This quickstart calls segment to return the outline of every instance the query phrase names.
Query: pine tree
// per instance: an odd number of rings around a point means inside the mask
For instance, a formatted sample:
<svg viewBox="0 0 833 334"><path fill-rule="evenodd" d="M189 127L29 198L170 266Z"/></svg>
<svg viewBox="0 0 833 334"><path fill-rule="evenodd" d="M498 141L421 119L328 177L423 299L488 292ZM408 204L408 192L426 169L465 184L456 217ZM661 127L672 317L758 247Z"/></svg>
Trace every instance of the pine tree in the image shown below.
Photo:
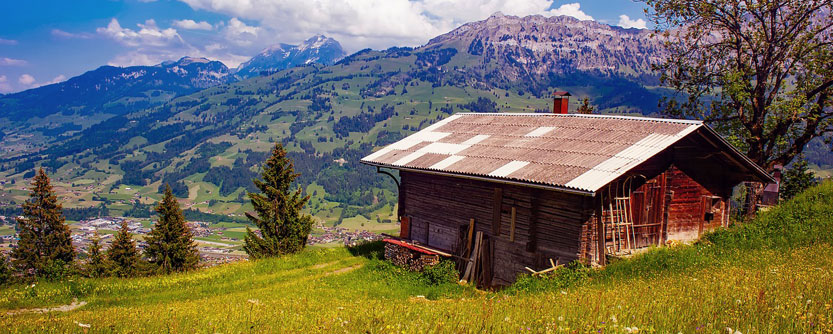
<svg viewBox="0 0 833 334"><path fill-rule="evenodd" d="M577 113L582 114L592 114L595 108L589 104L589 98L585 97L582 101L582 103L577 110Z"/></svg>
<svg viewBox="0 0 833 334"><path fill-rule="evenodd" d="M173 195L170 187L166 185L164 197L162 201L158 203L156 210L158 214L158 220L148 236L147 241L148 245L145 252L151 263L155 264L161 272L167 273L192 269L197 266L199 258L192 234L186 223L182 212L176 199Z"/></svg>
<svg viewBox="0 0 833 334"><path fill-rule="evenodd" d="M276 144L272 152L272 156L268 159L263 167L262 180L254 180L255 186L260 190L260 194L248 193L256 214L246 213L247 217L260 229L260 236L247 227L244 249L250 257L254 259L298 252L305 247L307 239L312 227L312 217L300 212L310 196L303 196L300 188L294 191L290 189L293 181L301 174L294 173L294 166L281 144Z"/></svg>
<svg viewBox="0 0 833 334"><path fill-rule="evenodd" d="M11 281L12 275L12 271L7 262L6 258L0 254L0 285L6 284L7 283Z"/></svg>
<svg viewBox="0 0 833 334"><path fill-rule="evenodd" d="M105 256L102 252L102 248L100 242L100 238L97 232L95 232L88 249L88 260L86 266L86 270L89 277L102 277L107 275L107 264Z"/></svg>
<svg viewBox="0 0 833 334"><path fill-rule="evenodd" d="M46 268L59 268L72 262L75 256L75 251L71 242L71 231L65 223L61 205L58 201L47 176L41 167L34 177L29 200L22 204L23 212L23 217L18 219L18 233L19 237L18 246L12 251L11 256L15 267L27 274L41 275Z"/></svg>
<svg viewBox="0 0 833 334"><path fill-rule="evenodd" d="M808 162L805 160L803 155L799 155L791 168L785 171L782 180L780 188L780 195L782 199L787 200L793 197L816 184L814 173L809 169Z"/></svg>
<svg viewBox="0 0 833 334"><path fill-rule="evenodd" d="M110 246L107 251L107 256L113 267L114 274L120 277L129 277L137 274L140 258L139 252L136 246L136 242L133 240L126 221L124 221Z"/></svg>

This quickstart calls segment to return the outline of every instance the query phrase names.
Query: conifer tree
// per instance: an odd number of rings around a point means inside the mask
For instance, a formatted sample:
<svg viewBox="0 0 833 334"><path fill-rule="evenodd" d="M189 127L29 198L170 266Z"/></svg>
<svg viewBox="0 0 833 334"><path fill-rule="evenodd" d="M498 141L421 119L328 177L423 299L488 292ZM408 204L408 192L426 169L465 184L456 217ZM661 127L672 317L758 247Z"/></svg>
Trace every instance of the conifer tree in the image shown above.
<svg viewBox="0 0 833 334"><path fill-rule="evenodd" d="M88 259L86 267L87 274L91 277L99 277L106 276L107 272L107 265L105 256L102 252L102 247L101 247L99 234L95 231L88 250Z"/></svg>
<svg viewBox="0 0 833 334"><path fill-rule="evenodd" d="M62 207L53 190L48 177L41 167L34 177L28 201L22 203L23 217L18 219L18 232L19 238L18 245L11 253L14 266L26 274L40 275L42 270L48 267L52 268L61 267L72 262L75 254L71 241L71 232L65 221L62 211Z"/></svg>
<svg viewBox="0 0 833 334"><path fill-rule="evenodd" d="M785 171L782 180L780 190L781 199L788 200L816 184L815 175L811 169L810 171L808 164L803 155L799 155L791 168Z"/></svg>
<svg viewBox="0 0 833 334"><path fill-rule="evenodd" d="M114 274L120 277L129 277L137 274L140 258L139 252L128 228L127 222L123 220L121 227L107 251L107 257L113 266Z"/></svg>
<svg viewBox="0 0 833 334"><path fill-rule="evenodd" d="M7 262L6 258L0 254L0 285L6 284L7 283L11 281L12 275L12 271Z"/></svg>
<svg viewBox="0 0 833 334"><path fill-rule="evenodd" d="M247 227L244 249L250 257L255 259L298 252L305 247L307 239L312 227L312 217L300 211L308 200L310 196L303 196L301 188L291 191L292 182L301 174L294 173L294 166L281 144L276 144L270 157L263 166L262 179L253 181L261 193L247 193L256 213L246 213L247 217L260 229L260 236Z"/></svg>
<svg viewBox="0 0 833 334"><path fill-rule="evenodd" d="M586 98L582 99L582 103L577 110L578 115L579 114L592 114L595 108L589 104L589 98L585 97Z"/></svg>
<svg viewBox="0 0 833 334"><path fill-rule="evenodd" d="M156 210L158 214L158 220L148 236L147 241L148 245L145 252L151 263L155 264L161 272L167 273L192 269L197 266L199 258L192 234L186 223L182 212L176 199L173 195L170 186L166 185L164 197L162 201L158 203Z"/></svg>

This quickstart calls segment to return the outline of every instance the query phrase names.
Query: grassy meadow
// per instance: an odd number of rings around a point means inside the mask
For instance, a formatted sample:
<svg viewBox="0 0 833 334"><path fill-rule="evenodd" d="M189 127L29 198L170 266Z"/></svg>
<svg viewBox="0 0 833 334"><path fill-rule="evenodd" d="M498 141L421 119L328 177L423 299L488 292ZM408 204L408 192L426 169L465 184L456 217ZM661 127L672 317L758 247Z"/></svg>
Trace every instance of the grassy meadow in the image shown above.
<svg viewBox="0 0 833 334"><path fill-rule="evenodd" d="M832 333L833 325L833 182L827 182L747 223L710 234L695 245L658 248L629 259L617 261L602 270L573 266L546 278L521 277L518 283L501 291L487 292L449 282L439 269L427 274L408 273L379 259L381 248L378 243L351 248L319 248L283 258L230 264L178 275L125 279L77 279L66 282L11 286L0 289L0 332L137 332L269 333L273 332L460 333L501 332L565 333L729 333ZM35 313L25 309L69 304L76 300L88 303L72 311Z"/></svg>

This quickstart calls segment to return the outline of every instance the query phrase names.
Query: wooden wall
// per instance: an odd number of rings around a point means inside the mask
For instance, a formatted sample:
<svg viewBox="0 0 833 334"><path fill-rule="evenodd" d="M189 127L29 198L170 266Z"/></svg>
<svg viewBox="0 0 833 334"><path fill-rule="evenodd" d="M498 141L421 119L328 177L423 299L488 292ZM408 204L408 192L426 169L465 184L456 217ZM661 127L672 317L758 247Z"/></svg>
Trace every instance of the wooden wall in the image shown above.
<svg viewBox="0 0 833 334"><path fill-rule="evenodd" d="M564 263L584 257L593 250L585 239L592 238L591 226L587 224L593 213L592 197L527 187L438 175L401 171L402 214L410 219L410 235L411 239L455 254L459 248L460 230L474 218L476 231L482 231L488 238L494 255L492 285L506 285L513 282L517 274L525 271L524 266L537 270L549 267L549 258ZM514 234L511 226L514 210Z"/></svg>
<svg viewBox="0 0 833 334"><path fill-rule="evenodd" d="M721 226L726 226L728 222L727 198L721 197L713 193L678 168L672 166L666 171L668 182L668 190L673 191L672 199L669 207L667 235L668 240L690 241L698 239L701 234ZM706 220L707 213L711 213L711 221Z"/></svg>
<svg viewBox="0 0 833 334"><path fill-rule="evenodd" d="M410 226L410 239L454 254L461 253L462 232L473 218L475 223L475 231L483 232L487 237L492 255L492 285L505 285L513 283L518 273L525 272L524 266L539 270L549 267L549 258L564 263L578 259L588 263L604 264L599 249L613 249L612 232L607 212L609 198L601 191L595 197L463 178L404 171L400 171L401 183L400 196L402 216L408 217ZM680 169L670 165L662 172L655 172L650 179L633 182L632 202L635 223L643 226L635 228L634 248L662 244L667 240L689 241L696 239L705 232L728 223L728 198L716 195ZM622 182L615 181L612 188L622 187ZM706 212L711 215L712 220L706 221ZM511 228L514 215L514 234Z"/></svg>

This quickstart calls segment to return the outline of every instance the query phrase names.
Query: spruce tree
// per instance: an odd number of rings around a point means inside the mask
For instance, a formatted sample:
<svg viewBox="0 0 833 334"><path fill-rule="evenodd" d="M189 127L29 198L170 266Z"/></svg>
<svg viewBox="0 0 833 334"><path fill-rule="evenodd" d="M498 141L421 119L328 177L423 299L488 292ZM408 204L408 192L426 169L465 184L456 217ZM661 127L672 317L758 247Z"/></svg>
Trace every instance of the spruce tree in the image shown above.
<svg viewBox="0 0 833 334"><path fill-rule="evenodd" d="M102 252L102 248L100 242L100 238L97 232L95 232L88 249L88 260L86 266L86 270L89 277L102 277L107 275L107 265L105 256Z"/></svg>
<svg viewBox="0 0 833 334"><path fill-rule="evenodd" d="M585 97L586 98L582 99L582 103L577 110L578 115L579 114L591 114L593 113L595 108L589 104L589 98Z"/></svg>
<svg viewBox="0 0 833 334"><path fill-rule="evenodd" d="M7 283L11 281L12 275L12 271L7 262L6 258L1 253L0 255L0 285L6 284Z"/></svg>
<svg viewBox="0 0 833 334"><path fill-rule="evenodd" d="M785 200L788 200L816 184L815 176L812 170L809 169L808 162L805 160L803 155L799 155L796 160L789 169L784 172L780 188L780 197Z"/></svg>
<svg viewBox="0 0 833 334"><path fill-rule="evenodd" d="M305 247L307 239L312 227L312 217L300 212L310 196L303 196L300 187L294 191L290 189L293 181L301 174L294 173L294 166L281 144L276 144L272 152L272 156L263 165L262 180L254 180L255 185L261 193L248 193L256 214L246 213L246 216L260 229L260 236L247 227L244 249L250 257L255 259L298 252Z"/></svg>
<svg viewBox="0 0 833 334"><path fill-rule="evenodd" d="M192 269L197 266L199 259L198 252L191 231L185 223L185 219L177 201L172 193L172 189L166 184L165 192L163 200L159 202L156 208L158 215L158 220L146 240L148 244L145 252L151 263L155 264L161 272L167 273Z"/></svg>
<svg viewBox="0 0 833 334"><path fill-rule="evenodd" d="M75 254L71 241L71 232L65 221L62 211L62 207L53 190L48 177L41 167L33 178L29 200L22 204L23 217L17 219L17 227L19 238L18 245L11 253L14 266L25 274L41 275L44 269L61 267L72 262Z"/></svg>
<svg viewBox="0 0 833 334"><path fill-rule="evenodd" d="M114 274L120 277L128 277L136 275L140 259L140 255L138 250L130 232L126 221L123 221L121 227L107 251L107 256L113 267Z"/></svg>

